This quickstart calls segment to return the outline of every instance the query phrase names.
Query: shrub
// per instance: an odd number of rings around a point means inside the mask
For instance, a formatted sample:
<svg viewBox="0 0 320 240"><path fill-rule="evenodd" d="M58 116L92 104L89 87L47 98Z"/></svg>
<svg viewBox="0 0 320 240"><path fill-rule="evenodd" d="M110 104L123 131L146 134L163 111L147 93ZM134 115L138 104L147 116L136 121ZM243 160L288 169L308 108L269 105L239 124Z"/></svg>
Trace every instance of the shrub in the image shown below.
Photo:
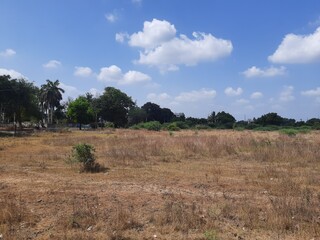
<svg viewBox="0 0 320 240"><path fill-rule="evenodd" d="M176 123L172 123L168 125L167 128L168 131L179 131L180 129L177 125Z"/></svg>
<svg viewBox="0 0 320 240"><path fill-rule="evenodd" d="M95 150L93 146L89 144L78 144L72 147L72 153L70 158L70 162L77 162L82 164L81 168L81 172L97 172L101 169L99 164L95 162L95 158L94 153Z"/></svg>
<svg viewBox="0 0 320 240"><path fill-rule="evenodd" d="M298 132L298 130L290 128L286 129L282 129L281 128L280 133L290 136L295 136Z"/></svg>

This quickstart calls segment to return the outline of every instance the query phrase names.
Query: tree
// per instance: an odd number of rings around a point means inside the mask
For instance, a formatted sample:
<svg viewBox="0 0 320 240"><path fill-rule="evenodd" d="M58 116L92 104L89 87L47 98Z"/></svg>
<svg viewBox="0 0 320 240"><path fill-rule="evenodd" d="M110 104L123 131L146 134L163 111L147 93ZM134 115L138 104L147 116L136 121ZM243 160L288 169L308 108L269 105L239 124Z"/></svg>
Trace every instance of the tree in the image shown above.
<svg viewBox="0 0 320 240"><path fill-rule="evenodd" d="M255 120L255 123L264 126L268 125L272 125L281 126L279 125L283 124L283 118L276 113L275 113L271 112L273 113L268 113L263 115Z"/></svg>
<svg viewBox="0 0 320 240"><path fill-rule="evenodd" d="M100 114L103 119L114 123L115 127L125 127L128 121L128 114L129 110L133 108L135 105L131 98L124 93L120 91L120 90L113 87L107 87L104 92L98 99L97 107L101 110Z"/></svg>
<svg viewBox="0 0 320 240"><path fill-rule="evenodd" d="M53 82L49 80L46 80L47 83L42 85L41 87L40 94L40 100L43 112L45 112L47 116L47 121L50 125L51 124L53 123L53 119L54 109L60 106L60 102L62 99L62 93L64 93L63 89L59 87L60 82L57 80Z"/></svg>
<svg viewBox="0 0 320 240"><path fill-rule="evenodd" d="M133 125L143 122L144 122L147 116L147 115L144 109L137 107L133 107L133 108L129 110L128 115L128 123L130 126Z"/></svg>
<svg viewBox="0 0 320 240"><path fill-rule="evenodd" d="M159 122L163 123L167 122L171 122L175 115L174 114L169 108L162 108L161 111L161 121Z"/></svg>
<svg viewBox="0 0 320 240"><path fill-rule="evenodd" d="M146 119L147 123L149 121L161 121L161 110L160 106L154 103L148 102L147 102L140 108L144 109L147 115Z"/></svg>
<svg viewBox="0 0 320 240"><path fill-rule="evenodd" d="M82 124L88 124L93 117L92 111L90 108L90 104L86 97L82 96L79 96L78 98L73 101L69 103L67 111L67 117L68 117L73 121L79 124L79 128L81 131L82 127Z"/></svg>
<svg viewBox="0 0 320 240"><path fill-rule="evenodd" d="M3 119L8 118L12 120L16 120L19 124L20 127L22 127L22 120L28 120L32 117L38 118L39 114L37 94L39 90L33 83L28 81L24 79L13 79L9 76L0 76L0 96L1 118Z"/></svg>
<svg viewBox="0 0 320 240"><path fill-rule="evenodd" d="M236 119L230 114L223 111L221 112L219 112L216 114L214 119L217 127L228 128L232 128L234 123L236 122Z"/></svg>

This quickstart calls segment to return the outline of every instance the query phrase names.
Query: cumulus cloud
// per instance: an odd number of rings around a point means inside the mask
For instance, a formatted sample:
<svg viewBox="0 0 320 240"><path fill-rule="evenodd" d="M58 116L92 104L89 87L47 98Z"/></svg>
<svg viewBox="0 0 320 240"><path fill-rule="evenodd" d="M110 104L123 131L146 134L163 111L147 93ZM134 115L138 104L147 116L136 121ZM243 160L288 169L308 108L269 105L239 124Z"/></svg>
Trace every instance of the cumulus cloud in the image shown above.
<svg viewBox="0 0 320 240"><path fill-rule="evenodd" d="M130 46L139 47L147 49L151 49L158 46L167 41L168 41L173 38L176 34L176 30L174 26L167 21L164 20L162 21L155 19L154 18L151 22L147 21L144 22L144 26L142 31L135 33L130 36L129 44Z"/></svg>
<svg viewBox="0 0 320 240"><path fill-rule="evenodd" d="M147 82L151 80L151 77L141 72L135 71L129 71L125 73L123 73L121 69L117 66L115 65L111 65L113 66L101 68L99 73L97 77L99 81L108 82L115 82L119 84L120 85L129 85L138 83Z"/></svg>
<svg viewBox="0 0 320 240"><path fill-rule="evenodd" d="M60 62L56 60L50 60L50 61L44 64L43 65L44 68L52 68L50 69L59 68L57 67L61 66L61 62Z"/></svg>
<svg viewBox="0 0 320 240"><path fill-rule="evenodd" d="M77 67L79 66L75 67L74 75L80 77L88 77L92 75L92 73L93 73L91 68L87 67Z"/></svg>
<svg viewBox="0 0 320 240"><path fill-rule="evenodd" d="M0 76L3 75L10 75L12 79L19 79L23 78L24 79L28 79L28 78L24 76L24 75L19 72L15 71L16 70L10 69L0 68Z"/></svg>
<svg viewBox="0 0 320 240"><path fill-rule="evenodd" d="M135 61L137 63L157 67L162 71L170 71L177 70L179 65L192 66L204 61L211 61L230 55L233 49L231 41L217 38L210 34L195 32L193 34L193 38L190 38L185 35L176 36L177 31L174 25L167 21L154 19L151 22L149 21L144 22L143 30L129 36L129 45L133 47L139 47L143 49L140 53L139 59ZM120 35L116 36L120 42L124 39Z"/></svg>
<svg viewBox="0 0 320 240"><path fill-rule="evenodd" d="M259 99L263 97L263 94L260 92L255 92L251 94L250 98L253 99Z"/></svg>
<svg viewBox="0 0 320 240"><path fill-rule="evenodd" d="M279 100L283 102L287 102L292 101L296 98L293 95L294 87L292 86L285 86L283 90L280 94Z"/></svg>
<svg viewBox="0 0 320 240"><path fill-rule="evenodd" d="M175 96L175 101L180 102L198 102L204 100L212 99L215 98L216 94L216 92L215 90L201 89L199 90L195 90L188 92L184 92L180 93L176 98Z"/></svg>
<svg viewBox="0 0 320 240"><path fill-rule="evenodd" d="M227 96L238 96L242 94L243 93L243 89L239 87L236 89L231 88L233 87L227 87L224 92Z"/></svg>
<svg viewBox="0 0 320 240"><path fill-rule="evenodd" d="M275 52L270 56L268 58L269 62L278 63L284 64L285 63L291 64L298 63L296 64L303 63L308 63L320 60L320 28L319 26L313 34L305 35L287 34L282 41Z"/></svg>
<svg viewBox="0 0 320 240"><path fill-rule="evenodd" d="M252 67L241 73L247 78L262 77L270 77L281 76L286 74L286 68L283 66L276 68L278 67L270 67L265 69L261 69L255 66Z"/></svg>
<svg viewBox="0 0 320 240"><path fill-rule="evenodd" d="M3 50L5 51L0 52L0 56L6 57L10 57L15 55L16 54L16 50L15 52L14 50L9 48L10 49Z"/></svg>

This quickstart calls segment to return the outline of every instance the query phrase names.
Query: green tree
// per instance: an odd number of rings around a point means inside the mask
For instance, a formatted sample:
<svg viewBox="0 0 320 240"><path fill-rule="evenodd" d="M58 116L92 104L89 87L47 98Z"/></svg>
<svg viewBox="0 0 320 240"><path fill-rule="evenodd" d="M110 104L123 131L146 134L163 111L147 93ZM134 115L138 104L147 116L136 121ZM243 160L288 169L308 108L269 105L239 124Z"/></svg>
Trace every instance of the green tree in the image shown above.
<svg viewBox="0 0 320 240"><path fill-rule="evenodd" d="M160 106L154 103L148 102L147 102L140 108L144 109L147 115L146 120L147 122L152 121L161 121L161 110Z"/></svg>
<svg viewBox="0 0 320 240"><path fill-rule="evenodd" d="M46 80L47 83L42 85L40 91L40 98L41 106L43 111L47 116L47 120L48 124L52 124L53 122L54 109L60 106L60 102L62 99L62 93L64 93L63 89L59 87L60 83L59 80L57 80L53 82L49 80Z"/></svg>
<svg viewBox="0 0 320 240"><path fill-rule="evenodd" d="M219 112L216 114L214 119L217 127L222 128L232 128L234 123L236 122L236 119L230 114L223 111L221 112Z"/></svg>
<svg viewBox="0 0 320 240"><path fill-rule="evenodd" d="M22 121L29 120L33 117L34 118L39 118L39 112L37 94L39 90L33 83L28 81L24 79L13 79L9 76L0 76L0 97L1 113L2 119L6 118L18 122L19 126L22 127Z"/></svg>
<svg viewBox="0 0 320 240"><path fill-rule="evenodd" d="M171 122L175 115L174 114L169 108L162 108L161 111L161 121L159 122L163 123L167 122Z"/></svg>
<svg viewBox="0 0 320 240"><path fill-rule="evenodd" d="M83 96L79 96L78 98L68 104L67 115L67 117L71 119L74 123L75 122L79 124L79 128L81 131L82 127L82 124L86 124L90 122L90 119L91 121L93 117L92 110L90 107L90 104L87 98Z"/></svg>
<svg viewBox="0 0 320 240"><path fill-rule="evenodd" d="M118 89L111 87L107 87L102 95L98 98L98 102L97 106L100 110L100 114L103 119L114 123L115 127L125 127L128 122L128 114L129 110L133 108L135 104L129 96L122 92Z"/></svg>
<svg viewBox="0 0 320 240"><path fill-rule="evenodd" d="M139 107L133 107L133 108L129 110L128 115L128 124L131 126L145 121L147 116L145 110Z"/></svg>
<svg viewBox="0 0 320 240"><path fill-rule="evenodd" d="M274 125L278 126L282 125L284 121L283 118L276 113L275 113L271 112L273 113L268 113L263 115L255 120L255 123L263 126L270 125Z"/></svg>

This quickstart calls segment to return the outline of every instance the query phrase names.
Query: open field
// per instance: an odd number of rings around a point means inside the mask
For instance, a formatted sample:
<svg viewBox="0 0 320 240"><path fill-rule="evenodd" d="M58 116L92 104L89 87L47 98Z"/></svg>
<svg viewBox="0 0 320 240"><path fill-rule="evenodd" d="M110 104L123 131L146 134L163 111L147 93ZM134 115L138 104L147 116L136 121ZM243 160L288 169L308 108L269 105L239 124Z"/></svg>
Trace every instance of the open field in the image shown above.
<svg viewBox="0 0 320 240"><path fill-rule="evenodd" d="M291 137L277 132L222 131L185 131L170 133L127 130L106 131L98 132L81 131L54 133L38 133L32 136L15 138L11 137L0 137L0 235L5 239L100 239L121 240L144 239L189 239L206 240L231 239L320 239L320 133L316 131ZM97 161L106 167L106 171L98 173L79 173L77 165L66 164L73 145L78 143L88 143L95 146Z"/></svg>

